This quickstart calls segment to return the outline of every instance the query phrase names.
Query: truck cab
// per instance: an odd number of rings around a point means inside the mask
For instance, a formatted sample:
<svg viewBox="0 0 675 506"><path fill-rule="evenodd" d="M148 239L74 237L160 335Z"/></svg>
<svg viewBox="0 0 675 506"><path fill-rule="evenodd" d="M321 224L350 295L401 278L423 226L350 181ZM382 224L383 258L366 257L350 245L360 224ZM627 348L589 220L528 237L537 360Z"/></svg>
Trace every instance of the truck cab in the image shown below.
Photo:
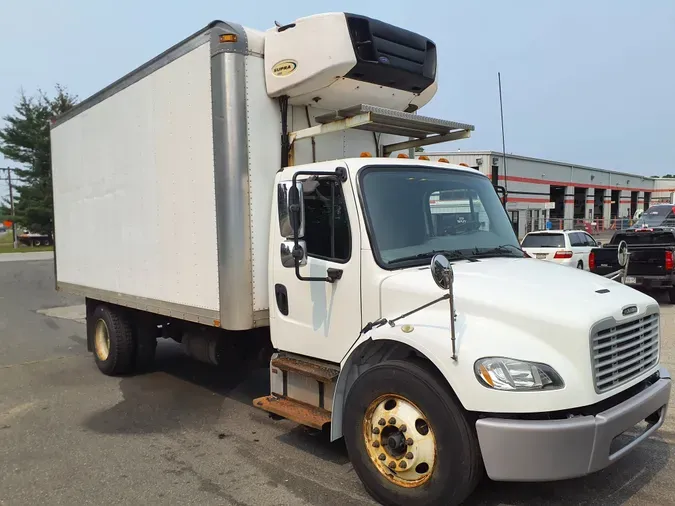
<svg viewBox="0 0 675 506"><path fill-rule="evenodd" d="M653 299L625 285L593 274L532 260L521 249L498 196L487 177L474 170L442 163L364 157L286 168L277 174L270 240L270 326L273 345L279 352L271 359L271 395L255 400L256 406L317 428L331 422L331 438L345 437L356 471L365 483L384 491L390 483L405 491L438 486L431 477L444 468L461 474L466 490L474 486L482 465L494 480L550 480L576 477L606 467L662 425L670 392L670 375L659 366L659 307ZM611 441L645 418L649 421L649 429L617 452ZM459 445L459 456L436 460L439 445ZM438 214L439 200L449 212ZM556 285L556 292L539 289Z"/></svg>

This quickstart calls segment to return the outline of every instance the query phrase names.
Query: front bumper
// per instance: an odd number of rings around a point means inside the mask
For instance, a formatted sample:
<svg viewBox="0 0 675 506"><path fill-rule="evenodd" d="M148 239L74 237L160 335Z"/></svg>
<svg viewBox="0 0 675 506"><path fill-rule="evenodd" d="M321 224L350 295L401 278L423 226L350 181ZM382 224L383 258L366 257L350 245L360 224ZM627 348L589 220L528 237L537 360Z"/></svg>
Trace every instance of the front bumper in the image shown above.
<svg viewBox="0 0 675 506"><path fill-rule="evenodd" d="M671 376L663 367L660 371L660 379L634 396L611 408L598 414L559 420L520 420L493 418L479 419L476 423L478 438L486 470L489 477L496 481L554 481L582 476L601 470L625 455L660 428L665 419L671 388ZM610 445L614 439L654 413L659 413L658 421L624 447L611 454Z"/></svg>

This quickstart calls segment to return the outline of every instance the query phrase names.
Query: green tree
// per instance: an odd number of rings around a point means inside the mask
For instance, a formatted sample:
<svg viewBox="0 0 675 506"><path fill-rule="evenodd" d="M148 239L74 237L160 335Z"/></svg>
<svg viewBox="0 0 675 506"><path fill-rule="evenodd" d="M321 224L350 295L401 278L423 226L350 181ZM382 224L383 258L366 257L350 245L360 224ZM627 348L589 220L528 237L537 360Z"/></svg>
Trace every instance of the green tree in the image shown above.
<svg viewBox="0 0 675 506"><path fill-rule="evenodd" d="M5 125L0 131L0 152L8 159L18 163L21 167L13 172L16 178L15 195L15 214L11 217L6 200L0 208L0 215L15 221L20 225L34 232L51 234L53 230L53 212L50 140L50 120L72 108L77 103L77 97L68 93L64 87L56 85L55 94L51 97L39 90L36 96L28 97L22 92L16 105L14 114L7 115L3 118Z"/></svg>

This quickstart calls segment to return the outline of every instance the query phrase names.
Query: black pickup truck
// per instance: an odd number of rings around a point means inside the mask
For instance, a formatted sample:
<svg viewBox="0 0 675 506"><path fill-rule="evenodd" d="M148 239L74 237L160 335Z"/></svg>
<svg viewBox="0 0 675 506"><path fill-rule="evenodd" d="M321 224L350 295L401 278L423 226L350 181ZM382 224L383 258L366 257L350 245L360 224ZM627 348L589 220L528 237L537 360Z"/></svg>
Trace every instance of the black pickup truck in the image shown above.
<svg viewBox="0 0 675 506"><path fill-rule="evenodd" d="M609 243L597 248L592 249L589 255L589 268L591 272L604 276L621 269L618 258L618 247L624 241L627 247L628 259L627 269L625 275L625 285L650 289L663 289L668 290L670 302L675 304L675 267L674 263L675 245L675 228L635 228L616 232Z"/></svg>

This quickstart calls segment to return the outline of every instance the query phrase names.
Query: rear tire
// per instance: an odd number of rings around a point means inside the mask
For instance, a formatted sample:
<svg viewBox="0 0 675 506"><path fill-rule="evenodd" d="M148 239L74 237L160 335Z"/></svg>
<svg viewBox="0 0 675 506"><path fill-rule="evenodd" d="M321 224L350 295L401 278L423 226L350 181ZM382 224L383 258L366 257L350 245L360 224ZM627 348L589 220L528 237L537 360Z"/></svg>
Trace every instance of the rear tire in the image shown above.
<svg viewBox="0 0 675 506"><path fill-rule="evenodd" d="M579 269L583 270L584 269L583 264L582 260L581 262L580 260L577 265L577 269Z"/></svg>
<svg viewBox="0 0 675 506"><path fill-rule="evenodd" d="M373 366L357 378L346 399L343 423L343 432L350 459L357 474L371 496L384 505L401 505L451 506L460 504L472 493L483 474L483 466L475 430L443 379L426 365L405 361L389 361Z"/></svg>
<svg viewBox="0 0 675 506"><path fill-rule="evenodd" d="M92 317L93 345L93 352L96 364L101 372L110 376L126 374L130 372L133 366L135 352L135 348L131 323L122 310L103 305L99 305L94 311Z"/></svg>

